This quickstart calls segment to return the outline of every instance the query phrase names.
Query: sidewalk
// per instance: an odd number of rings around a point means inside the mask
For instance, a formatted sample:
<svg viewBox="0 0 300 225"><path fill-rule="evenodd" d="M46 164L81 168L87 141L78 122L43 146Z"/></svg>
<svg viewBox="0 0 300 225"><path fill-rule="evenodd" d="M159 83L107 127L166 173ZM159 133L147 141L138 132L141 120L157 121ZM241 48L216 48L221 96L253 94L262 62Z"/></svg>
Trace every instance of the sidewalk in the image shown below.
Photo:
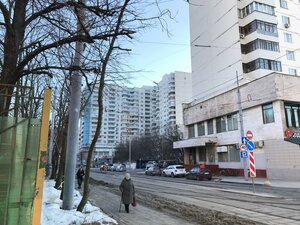
<svg viewBox="0 0 300 225"><path fill-rule="evenodd" d="M162 211L158 211L143 205L139 204L138 199L137 200L137 206L134 208L130 206L130 213L125 213L124 205L121 206L121 212L119 212L120 200L120 196L110 192L107 187L101 186L94 186L90 191L90 198L92 203L98 207L100 207L102 211L112 218L116 220L121 225L147 225L151 224L160 225L195 225L194 223L190 223L184 220L165 213Z"/></svg>
<svg viewBox="0 0 300 225"><path fill-rule="evenodd" d="M254 181L255 185L262 185L274 187L289 188L300 188L300 182L294 181L273 180L270 180L266 178L254 178ZM248 178L247 182L244 178L245 177L236 177L222 176L220 182L232 183L251 184L252 184L252 178ZM218 179L220 178L216 178L214 179Z"/></svg>

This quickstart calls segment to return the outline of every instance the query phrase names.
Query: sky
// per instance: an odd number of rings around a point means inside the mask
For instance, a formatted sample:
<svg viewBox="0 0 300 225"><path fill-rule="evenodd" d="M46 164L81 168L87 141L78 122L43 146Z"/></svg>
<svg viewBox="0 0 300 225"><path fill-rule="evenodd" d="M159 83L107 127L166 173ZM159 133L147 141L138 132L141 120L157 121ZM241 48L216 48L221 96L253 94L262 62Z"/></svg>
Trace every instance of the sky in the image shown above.
<svg viewBox="0 0 300 225"><path fill-rule="evenodd" d="M168 20L168 28L172 35L170 38L165 31L164 33L160 27L149 29L139 37L139 42L132 46L132 52L127 62L132 67L136 70L146 71L132 75L135 77L131 80L131 87L140 87L144 85L149 85L153 86L155 82L159 82L164 74L166 74L176 71L191 72L190 53L190 47L189 24L188 3L183 0L167 0L162 4L162 8L170 10L175 18L174 20Z"/></svg>

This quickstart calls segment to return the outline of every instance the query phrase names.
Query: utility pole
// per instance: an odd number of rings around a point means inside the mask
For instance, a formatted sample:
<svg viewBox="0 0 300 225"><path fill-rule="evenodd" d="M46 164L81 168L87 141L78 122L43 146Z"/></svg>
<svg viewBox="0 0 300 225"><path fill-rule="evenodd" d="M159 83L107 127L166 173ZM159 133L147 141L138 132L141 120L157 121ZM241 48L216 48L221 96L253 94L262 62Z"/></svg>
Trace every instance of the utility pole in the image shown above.
<svg viewBox="0 0 300 225"><path fill-rule="evenodd" d="M237 88L237 93L238 103L239 113L240 129L240 139L239 143L241 142L242 138L243 136L244 138L244 131L243 120L243 116L241 100L241 96L238 77L238 72L236 71ZM243 161L244 175L244 179L247 180L248 180L248 175L247 162L247 158L243 158L242 163Z"/></svg>
<svg viewBox="0 0 300 225"><path fill-rule="evenodd" d="M78 126L80 109L81 103L81 83L82 77L79 71L81 65L81 61L83 49L83 42L76 42L75 48L75 52L73 66L76 69L72 72L71 79L71 91L69 113L68 131L67 144L67 148L65 164L65 170L63 199L63 203L62 208L65 210L71 210L73 207L73 200L75 184L76 162L76 155L78 151L78 145L79 137ZM81 24L84 24L85 20L85 15L82 9L78 9L78 16L79 20L77 24L77 30L79 34L83 34L83 29ZM86 0L81 0L81 3L84 5Z"/></svg>
<svg viewBox="0 0 300 225"><path fill-rule="evenodd" d="M132 141L132 137L129 137L129 169L131 169L131 147Z"/></svg>

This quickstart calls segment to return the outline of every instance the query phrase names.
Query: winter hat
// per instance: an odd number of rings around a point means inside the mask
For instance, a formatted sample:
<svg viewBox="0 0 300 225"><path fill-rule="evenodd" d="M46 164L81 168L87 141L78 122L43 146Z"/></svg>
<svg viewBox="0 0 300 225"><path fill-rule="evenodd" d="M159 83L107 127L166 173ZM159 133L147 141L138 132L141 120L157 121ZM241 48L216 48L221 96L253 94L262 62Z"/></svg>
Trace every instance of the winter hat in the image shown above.
<svg viewBox="0 0 300 225"><path fill-rule="evenodd" d="M130 179L130 174L128 173L125 174L125 179L128 180Z"/></svg>

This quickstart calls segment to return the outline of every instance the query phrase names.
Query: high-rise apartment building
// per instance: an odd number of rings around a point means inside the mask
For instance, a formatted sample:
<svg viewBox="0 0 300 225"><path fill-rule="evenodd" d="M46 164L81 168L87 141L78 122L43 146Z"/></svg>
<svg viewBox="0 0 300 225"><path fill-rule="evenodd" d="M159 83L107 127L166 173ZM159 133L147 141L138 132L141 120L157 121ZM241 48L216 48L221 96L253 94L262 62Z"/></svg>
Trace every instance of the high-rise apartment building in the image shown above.
<svg viewBox="0 0 300 225"><path fill-rule="evenodd" d="M190 19L191 55L193 78L193 94L194 98L203 98L211 96L236 86L236 74L245 82L261 77L274 71L292 75L299 75L300 71L300 35L299 30L300 24L299 1L281 0L260 0L256 1L250 0L192 0L190 6Z"/></svg>
<svg viewBox="0 0 300 225"><path fill-rule="evenodd" d="M252 131L255 145L255 155L257 176L284 179L300 180L300 170L297 166L300 162L300 154L298 146L290 142L297 142L297 136L300 130L300 98L296 86L300 84L300 2L295 0L190 0L190 24L192 75L192 95L195 100L183 106L184 140L174 143L174 148L183 148L185 152L185 164L192 166L196 164L205 164L217 170L231 171L232 174L242 175L245 168L240 157L241 139L247 130ZM287 133L293 133L292 140L284 135Z"/></svg>
<svg viewBox="0 0 300 225"><path fill-rule="evenodd" d="M101 132L95 147L95 158L111 158L117 144L138 136L150 135L152 126L156 124L155 117L152 116L152 112L156 104L157 87L150 87L134 88L122 87L114 85L107 85L105 88L103 100L103 115ZM95 90L91 96L87 89L84 94L88 100L83 115L81 127L81 153L83 158L86 158L86 154L96 130L98 111L98 104L97 100L98 90Z"/></svg>
<svg viewBox="0 0 300 225"><path fill-rule="evenodd" d="M182 102L187 102L191 97L191 74L182 72L177 72L164 75L161 81L153 86L145 86L138 88L121 87L116 85L106 85L103 100L103 116L100 136L96 144L94 158L104 158L111 159L116 146L121 142L125 142L135 137L151 135L169 135L182 125L182 112L176 119L176 111L182 108ZM88 99L82 119L81 127L80 146L80 151L81 161L86 158L87 152L95 133L98 114L98 104L97 100L98 90L95 90L91 96L89 91L85 89L85 99Z"/></svg>

